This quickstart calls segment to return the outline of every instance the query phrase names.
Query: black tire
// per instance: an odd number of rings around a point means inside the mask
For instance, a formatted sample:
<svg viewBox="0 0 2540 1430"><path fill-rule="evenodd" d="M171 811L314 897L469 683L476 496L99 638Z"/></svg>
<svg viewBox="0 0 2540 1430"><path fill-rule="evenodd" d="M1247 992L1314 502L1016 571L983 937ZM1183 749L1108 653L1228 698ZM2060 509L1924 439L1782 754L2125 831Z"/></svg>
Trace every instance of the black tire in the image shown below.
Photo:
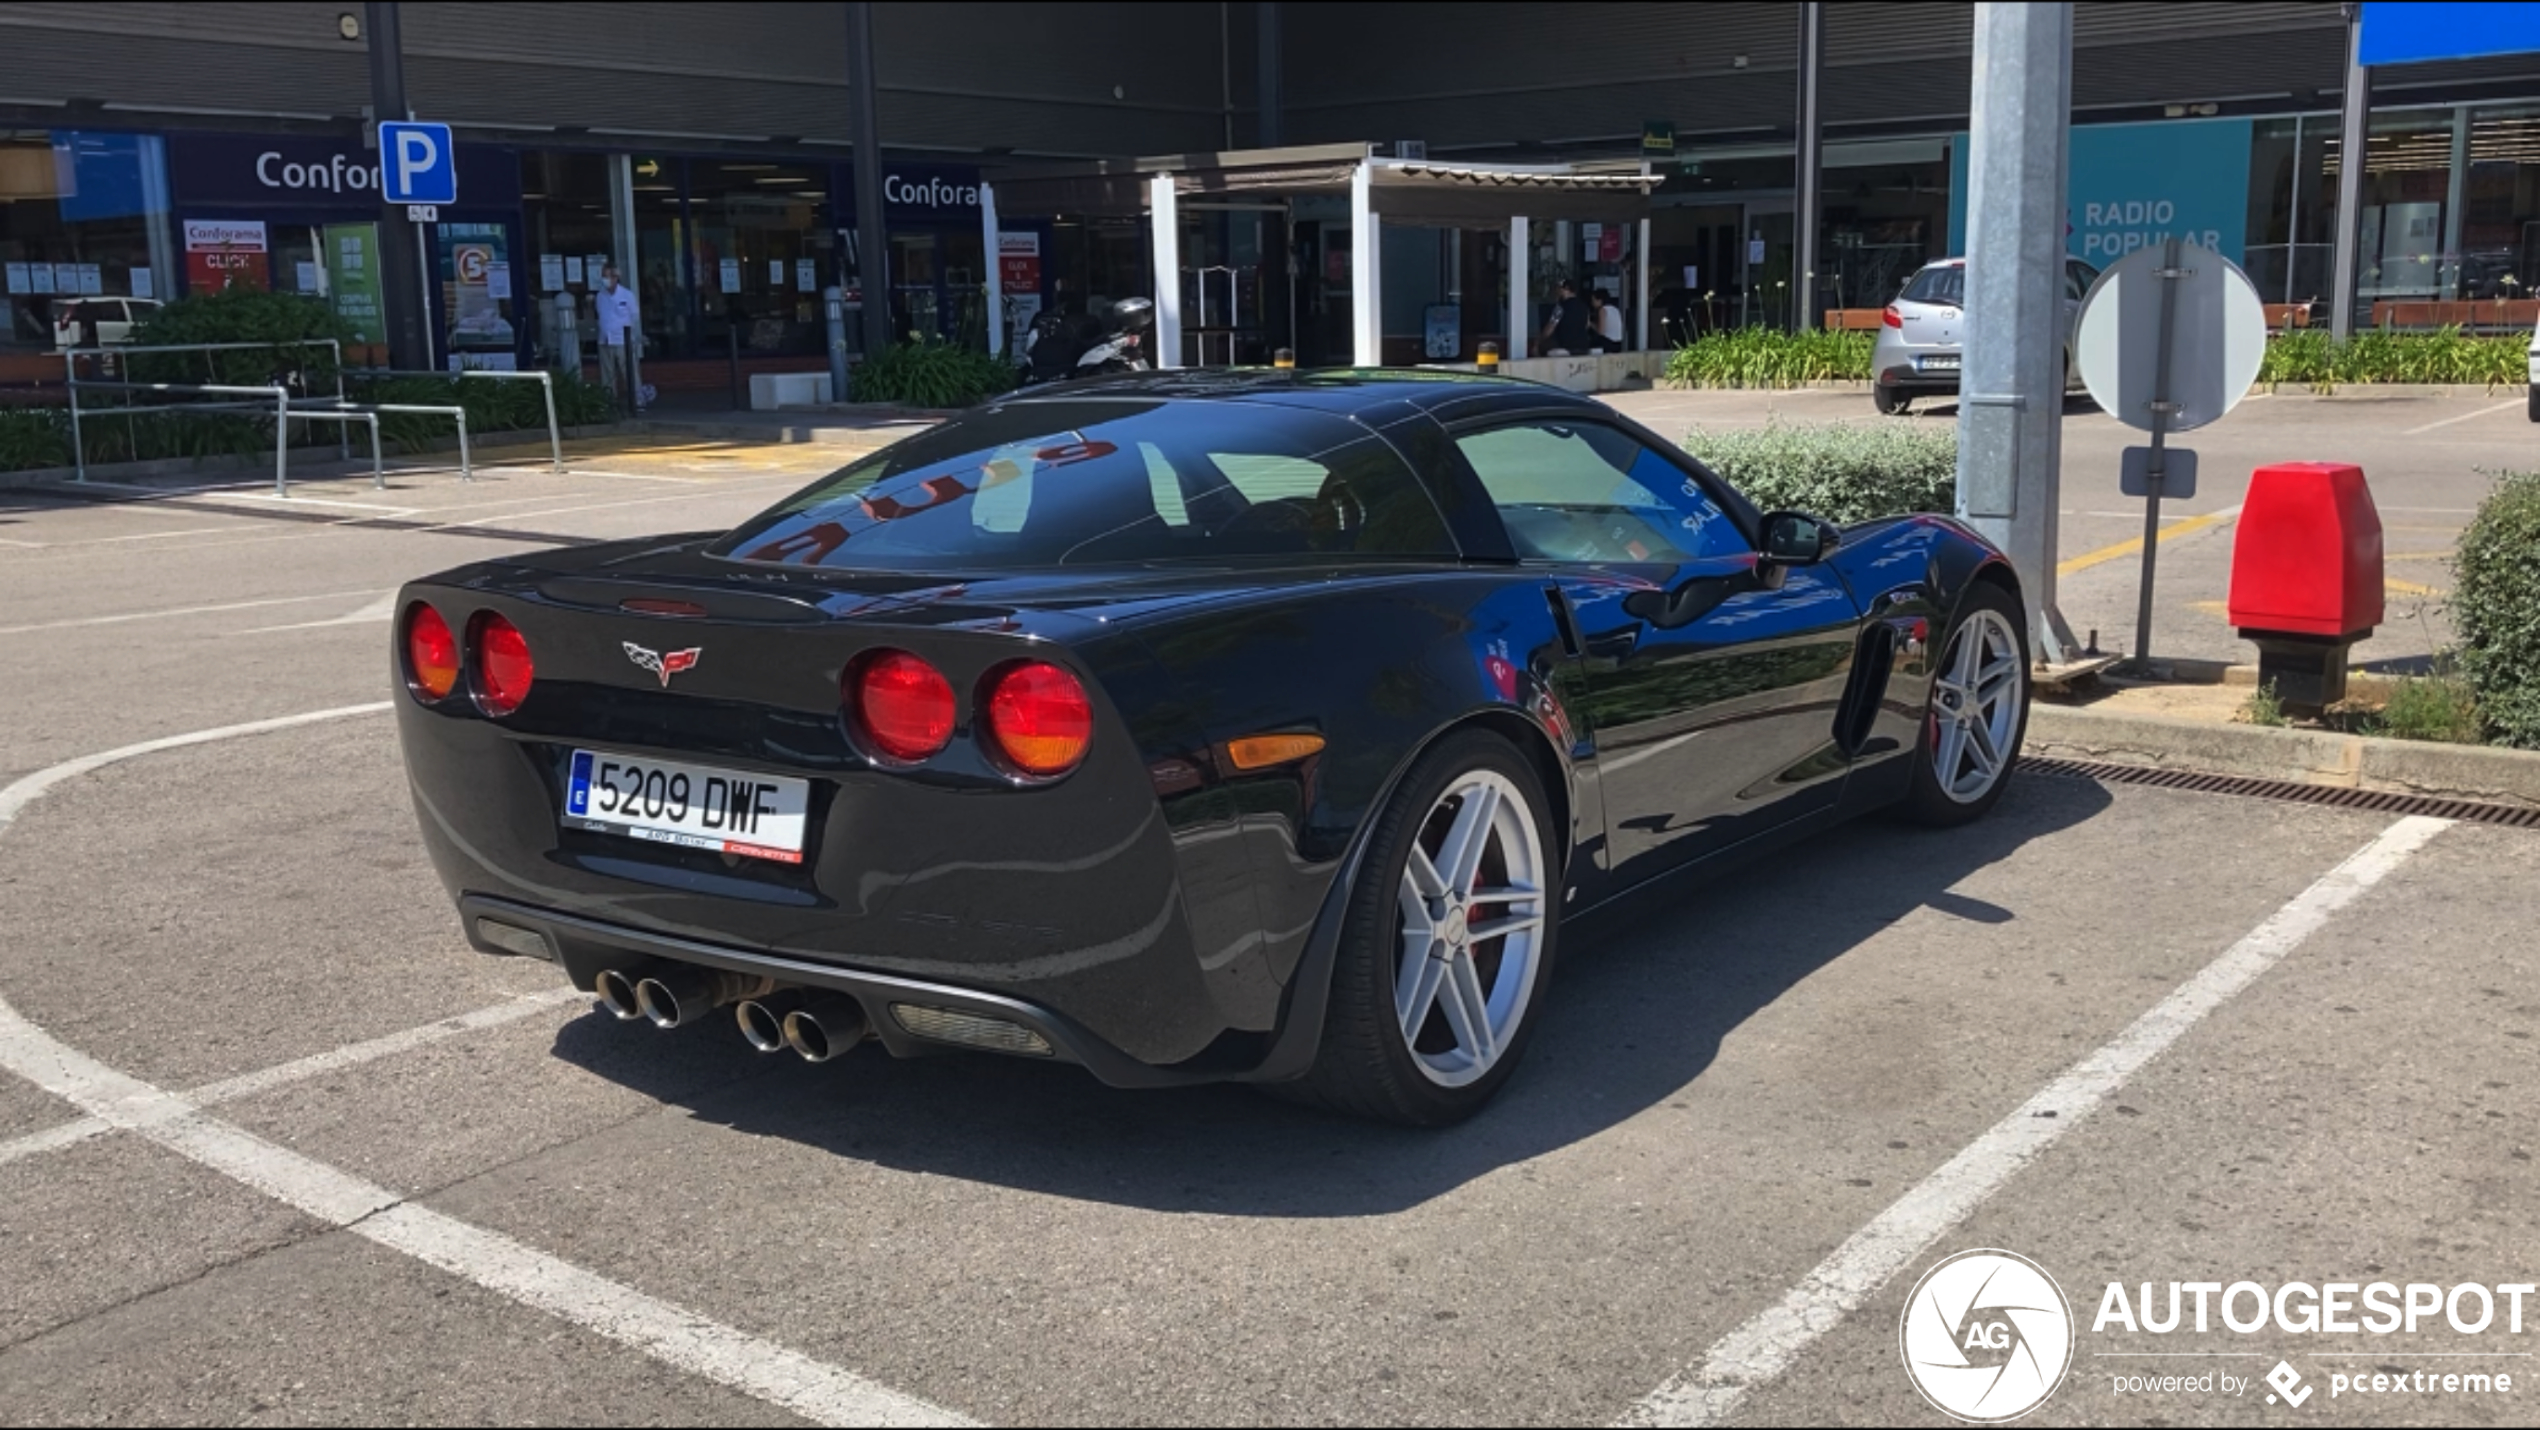
<svg viewBox="0 0 2540 1430"><path fill-rule="evenodd" d="M1897 415L1908 412L1912 400L1909 394L1874 382L1873 387L1873 400L1876 411L1882 415Z"/></svg>
<svg viewBox="0 0 2540 1430"><path fill-rule="evenodd" d="M1346 909L1318 1055L1304 1080L1270 1089L1279 1095L1355 1116L1409 1126L1442 1127L1462 1121L1485 1106L1514 1072L1536 1027L1555 962L1558 940L1560 859L1540 778L1522 753L1497 735L1471 729L1448 737L1418 760L1379 815ZM1394 1010L1401 930L1397 900L1412 844L1447 791L1478 770L1496 773L1514 786L1528 805L1546 866L1540 879L1542 922L1530 992L1494 1061L1477 1079L1461 1086L1443 1086L1420 1070Z"/></svg>
<svg viewBox="0 0 2540 1430"><path fill-rule="evenodd" d="M1954 624L1933 644L1932 681L1915 757L1911 790L1899 812L1910 821L1929 827L1944 828L1966 824L1991 811L2011 782L2029 714L2030 657L2024 613L2018 600L1998 585L1981 581L1970 585ZM1990 613L2007 625L2017 652L2016 712L2006 750L2000 752L2000 766L1988 787L1972 798L1956 797L1943 788L1937 766L1943 720L1940 688L1962 636L1981 613Z"/></svg>
<svg viewBox="0 0 2540 1430"><path fill-rule="evenodd" d="M2527 416L2531 422L2540 423L2540 385L2534 385L2528 388L2527 403Z"/></svg>

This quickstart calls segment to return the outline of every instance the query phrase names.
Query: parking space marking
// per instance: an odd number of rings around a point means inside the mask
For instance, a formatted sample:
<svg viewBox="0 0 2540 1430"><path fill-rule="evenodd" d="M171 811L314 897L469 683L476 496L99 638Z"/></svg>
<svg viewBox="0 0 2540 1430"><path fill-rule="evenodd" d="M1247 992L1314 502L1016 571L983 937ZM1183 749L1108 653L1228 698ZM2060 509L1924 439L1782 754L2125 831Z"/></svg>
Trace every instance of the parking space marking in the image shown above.
<svg viewBox="0 0 2540 1430"><path fill-rule="evenodd" d="M2092 1112L2130 1077L2211 1012L2256 981L2344 908L2452 823L2411 815L2397 821L2282 907L2104 1046L2079 1061L1907 1192L1824 1260L1778 1301L1712 1345L1699 1363L1680 1372L1624 1413L1620 1425L1697 1426L1727 1419L1749 1393L1779 1377L1809 1345L1857 1310L1889 1280Z"/></svg>
<svg viewBox="0 0 2540 1430"><path fill-rule="evenodd" d="M2058 562L2056 570L2059 576L2070 575L2100 564L2139 552L2144 544L2140 536ZM2242 509L2238 504L2220 511L2189 517L2160 528L2156 534L2157 539L2163 542L2193 534L2237 517Z"/></svg>
<svg viewBox="0 0 2540 1430"><path fill-rule="evenodd" d="M77 1106L85 1116L137 1135L286 1204L317 1221L368 1239L657 1359L824 1425L964 1426L975 1422L847 1371L614 1282L507 1237L407 1201L395 1193L210 1116L194 1101L111 1068L50 1036L0 998L0 1067ZM55 765L0 788L0 832L36 799L66 779L140 755L389 709L385 701L228 726L131 745Z"/></svg>
<svg viewBox="0 0 2540 1430"><path fill-rule="evenodd" d="M420 1048L460 1034L504 1025L545 1011L586 1001L589 995L568 988L516 997L481 1009L199 1087L181 1095L199 1108L242 1099L304 1080ZM77 1144L116 1130L112 1122L86 1115L74 1121L0 1143L0 1165Z"/></svg>
<svg viewBox="0 0 2540 1430"><path fill-rule="evenodd" d="M381 588L341 591L205 605L197 603L174 607L112 615L77 618L10 627L0 627L0 636L23 634L266 608L283 605L383 595Z"/></svg>
<svg viewBox="0 0 2540 1430"><path fill-rule="evenodd" d="M2526 398L2517 398L2508 402L2439 420L2401 432L2401 436L2416 436L2484 416L2524 407L2526 403Z"/></svg>

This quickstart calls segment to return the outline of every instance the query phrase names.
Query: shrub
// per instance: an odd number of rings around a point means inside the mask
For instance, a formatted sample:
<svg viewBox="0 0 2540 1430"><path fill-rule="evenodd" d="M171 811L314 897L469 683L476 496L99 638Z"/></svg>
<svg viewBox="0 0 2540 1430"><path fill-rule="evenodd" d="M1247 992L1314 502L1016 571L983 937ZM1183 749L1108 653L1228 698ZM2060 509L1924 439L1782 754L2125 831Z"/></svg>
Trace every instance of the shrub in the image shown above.
<svg viewBox="0 0 2540 1430"><path fill-rule="evenodd" d="M2476 744L2485 742L2485 734L2475 695L2466 682L2454 675L2438 674L2422 677L2403 677L2391 687L2383 708L2368 722L2369 734L2400 739Z"/></svg>
<svg viewBox="0 0 2540 1430"><path fill-rule="evenodd" d="M974 349L918 335L856 365L849 374L852 400L859 402L889 402L926 409L968 406L1016 387L1021 373L1006 361Z"/></svg>
<svg viewBox="0 0 2540 1430"><path fill-rule="evenodd" d="M2321 330L2294 331L2271 339L2263 356L2258 381L2271 386L2295 382L2330 391L2339 386L2388 383L2522 386L2527 380L2527 337L2475 337L2449 327L2429 332L2361 331L2341 345Z"/></svg>
<svg viewBox="0 0 2540 1430"><path fill-rule="evenodd" d="M354 334L325 301L297 295L231 288L220 292L186 297L166 304L137 326L130 341L137 346L231 343L271 344L269 348L208 353L137 354L128 359L133 381L267 385L289 374L298 374L304 391L332 390L335 381L334 356L316 340L352 341Z"/></svg>
<svg viewBox="0 0 2540 1430"><path fill-rule="evenodd" d="M1854 331L1812 331L1793 333L1758 327L1711 332L1672 353L1665 371L1665 380L1697 387L1789 387L1806 381L1869 379L1874 334Z"/></svg>
<svg viewBox="0 0 2540 1430"><path fill-rule="evenodd" d="M2457 579L2448 606L2460 644L2460 665L2488 728L2501 744L2540 750L2540 472L2507 473L2479 508L2457 549Z"/></svg>
<svg viewBox="0 0 2540 1430"><path fill-rule="evenodd" d="M353 402L462 407L466 410L471 437L486 432L545 428L545 398L538 383L511 379L453 377L409 376L352 380L346 396ZM612 395L605 386L560 373L554 379L559 426L585 425L610 420L614 412ZM402 413L381 415L382 439L408 451L455 437L455 424L447 417L436 414Z"/></svg>
<svg viewBox="0 0 2540 1430"><path fill-rule="evenodd" d="M1686 448L1762 508L1804 511L1841 524L1911 512L1947 512L1954 509L1957 438L1955 424L1833 424L1789 425L1773 422L1758 430L1690 434Z"/></svg>
<svg viewBox="0 0 2540 1430"><path fill-rule="evenodd" d="M72 461L65 410L53 408L0 408L0 471L26 470L67 466Z"/></svg>

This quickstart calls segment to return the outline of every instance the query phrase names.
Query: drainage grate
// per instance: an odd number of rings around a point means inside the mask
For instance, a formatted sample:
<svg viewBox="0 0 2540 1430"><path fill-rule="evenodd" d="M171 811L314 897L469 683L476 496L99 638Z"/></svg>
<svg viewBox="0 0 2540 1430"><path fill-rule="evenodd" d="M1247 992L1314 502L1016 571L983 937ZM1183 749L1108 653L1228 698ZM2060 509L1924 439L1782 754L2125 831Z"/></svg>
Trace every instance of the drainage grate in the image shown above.
<svg viewBox="0 0 2540 1430"><path fill-rule="evenodd" d="M2016 767L2024 774L2242 796L2402 815L2416 815L2540 830L2540 808L2508 806L2429 796L2107 763L2024 756Z"/></svg>

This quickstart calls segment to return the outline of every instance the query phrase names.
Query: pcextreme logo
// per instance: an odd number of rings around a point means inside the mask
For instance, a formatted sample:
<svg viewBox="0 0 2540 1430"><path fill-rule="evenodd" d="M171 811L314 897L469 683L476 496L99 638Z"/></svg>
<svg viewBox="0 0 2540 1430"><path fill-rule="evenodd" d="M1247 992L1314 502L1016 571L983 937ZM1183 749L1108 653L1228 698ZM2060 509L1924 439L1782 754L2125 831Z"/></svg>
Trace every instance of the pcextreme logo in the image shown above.
<svg viewBox="0 0 2540 1430"><path fill-rule="evenodd" d="M1926 1270L1908 1298L1900 1322L1900 1351L1907 1373L1922 1396L1943 1414L1969 1423L2001 1423L2024 1416L2051 1396L2070 1368L2074 1338L2073 1314L2058 1284L2038 1264L2007 1250L1978 1249L1959 1252Z"/></svg>

